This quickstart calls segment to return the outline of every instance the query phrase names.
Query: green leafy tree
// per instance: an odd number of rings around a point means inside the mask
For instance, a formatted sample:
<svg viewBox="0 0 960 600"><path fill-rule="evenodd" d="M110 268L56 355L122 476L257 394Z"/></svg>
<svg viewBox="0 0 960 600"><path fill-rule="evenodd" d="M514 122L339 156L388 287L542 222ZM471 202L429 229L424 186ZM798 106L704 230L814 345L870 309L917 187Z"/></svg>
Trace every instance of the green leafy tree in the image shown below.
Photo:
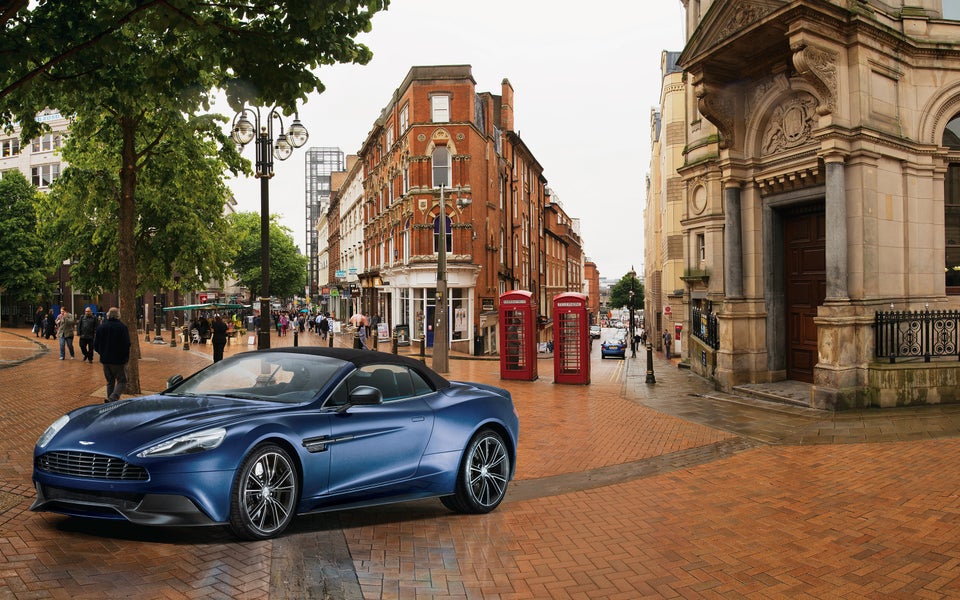
<svg viewBox="0 0 960 600"><path fill-rule="evenodd" d="M624 275L610 290L608 301L608 306L614 309L625 308L629 308L630 304L630 291L634 291L633 305L634 309L641 309L644 305L644 289L643 285L637 277L635 272L631 271Z"/></svg>
<svg viewBox="0 0 960 600"><path fill-rule="evenodd" d="M57 263L49 261L45 251L46 245L38 232L35 200L38 193L32 184L17 170L6 172L0 182L0 229L4 240L0 247L0 288L5 288L4 295L14 301L35 301L52 293L52 287L47 281L47 274L53 271Z"/></svg>
<svg viewBox="0 0 960 600"><path fill-rule="evenodd" d="M289 229L279 224L277 215L271 215L270 224L270 243L269 290L275 297L286 298L302 293L307 276L308 259L299 252ZM243 212L230 215L231 229L231 236L238 249L233 262L233 270L239 284L250 289L252 297L259 297L261 279L260 228L260 217L257 213Z"/></svg>
<svg viewBox="0 0 960 600"><path fill-rule="evenodd" d="M119 190L116 218L120 303L127 326L136 329L134 307L138 285L136 236L139 211L137 192L138 172L167 131L144 126L156 120L172 123L174 114L195 114L211 105L213 90L224 90L231 107L238 110L245 102L292 107L323 86L314 70L319 65L346 62L367 63L372 56L369 49L354 40L359 33L370 30L372 14L387 7L387 0L344 0L335 3L253 0L237 3L212 3L196 0L90 0L25 2L14 0L0 6L0 114L0 122L9 123L19 117L24 139L36 136L44 126L31 117L47 106L81 117L106 114L113 119L119 134L113 144L120 157ZM130 392L139 393L139 336L135 336L128 371Z"/></svg>
<svg viewBox="0 0 960 600"><path fill-rule="evenodd" d="M207 116L190 118L177 114L159 122L160 115L149 115L141 129L166 130L138 171L138 218L135 223L137 294L162 288L192 290L204 287L209 280L225 281L233 248L226 243L228 227L223 211L229 192L221 175L226 170L239 171L242 160L222 132L223 119ZM115 217L121 200L120 157L112 143L117 134L115 121L107 116L76 119L62 153L69 166L55 183L42 208L44 216L42 228L53 261L71 258L73 286L92 293L117 289L119 282L118 230Z"/></svg>

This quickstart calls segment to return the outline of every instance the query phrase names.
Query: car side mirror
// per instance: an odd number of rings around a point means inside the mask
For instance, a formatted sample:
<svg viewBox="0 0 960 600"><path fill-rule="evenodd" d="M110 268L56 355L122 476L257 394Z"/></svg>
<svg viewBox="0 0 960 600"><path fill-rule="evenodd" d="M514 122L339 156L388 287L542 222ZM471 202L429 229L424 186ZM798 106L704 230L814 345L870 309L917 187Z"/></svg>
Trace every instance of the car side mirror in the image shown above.
<svg viewBox="0 0 960 600"><path fill-rule="evenodd" d="M337 408L336 412L341 414L346 412L350 408L354 406L375 405L381 404L383 399L382 392L378 389L371 386L358 386L349 394L347 403Z"/></svg>
<svg viewBox="0 0 960 600"><path fill-rule="evenodd" d="M376 405L382 403L383 398L381 390L371 386L358 386L349 394L349 403L355 405Z"/></svg>
<svg viewBox="0 0 960 600"><path fill-rule="evenodd" d="M166 389L170 389L181 383L184 379L183 375L177 374L167 379L166 384Z"/></svg>

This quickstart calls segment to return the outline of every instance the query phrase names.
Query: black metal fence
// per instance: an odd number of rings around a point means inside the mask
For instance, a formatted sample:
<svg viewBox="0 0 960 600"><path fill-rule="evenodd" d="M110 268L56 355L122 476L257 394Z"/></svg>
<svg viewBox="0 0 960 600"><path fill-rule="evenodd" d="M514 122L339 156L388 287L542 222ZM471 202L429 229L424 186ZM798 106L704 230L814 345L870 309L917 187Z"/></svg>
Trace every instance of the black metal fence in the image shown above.
<svg viewBox="0 0 960 600"><path fill-rule="evenodd" d="M720 340L718 320L716 314L709 310L694 306L691 309L691 332L693 336L701 340L709 347L717 351L720 346Z"/></svg>
<svg viewBox="0 0 960 600"><path fill-rule="evenodd" d="M891 365L899 359L922 359L929 363L932 357L951 357L960 360L960 311L932 310L922 311L879 311L875 312L875 358L889 358Z"/></svg>

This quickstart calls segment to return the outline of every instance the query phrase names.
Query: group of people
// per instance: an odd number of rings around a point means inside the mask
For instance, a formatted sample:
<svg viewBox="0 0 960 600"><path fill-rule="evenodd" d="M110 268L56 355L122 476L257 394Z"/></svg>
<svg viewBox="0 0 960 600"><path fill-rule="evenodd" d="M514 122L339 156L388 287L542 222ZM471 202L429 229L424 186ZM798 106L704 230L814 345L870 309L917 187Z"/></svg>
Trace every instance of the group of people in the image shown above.
<svg viewBox="0 0 960 600"><path fill-rule="evenodd" d="M78 319L63 307L55 317L51 308L46 314L39 308L33 329L36 336L46 339L58 339L60 360L65 360L68 353L71 360L75 358L74 338L79 336L79 346L83 362L94 363L94 351L99 355L107 385L107 396L105 402L112 402L119 399L127 383L126 366L129 361L131 342L128 328L120 319L120 310L113 306L106 312L106 318L102 320L95 314L89 305Z"/></svg>

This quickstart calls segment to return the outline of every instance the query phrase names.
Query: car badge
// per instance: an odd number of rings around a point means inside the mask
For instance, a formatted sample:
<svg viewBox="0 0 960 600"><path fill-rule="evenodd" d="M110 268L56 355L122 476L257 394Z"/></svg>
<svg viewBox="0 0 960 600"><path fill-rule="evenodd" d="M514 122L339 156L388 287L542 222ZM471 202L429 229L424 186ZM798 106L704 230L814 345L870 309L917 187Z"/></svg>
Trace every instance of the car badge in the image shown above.
<svg viewBox="0 0 960 600"><path fill-rule="evenodd" d="M85 446L93 445L96 442L88 441L79 441L79 444Z"/></svg>

